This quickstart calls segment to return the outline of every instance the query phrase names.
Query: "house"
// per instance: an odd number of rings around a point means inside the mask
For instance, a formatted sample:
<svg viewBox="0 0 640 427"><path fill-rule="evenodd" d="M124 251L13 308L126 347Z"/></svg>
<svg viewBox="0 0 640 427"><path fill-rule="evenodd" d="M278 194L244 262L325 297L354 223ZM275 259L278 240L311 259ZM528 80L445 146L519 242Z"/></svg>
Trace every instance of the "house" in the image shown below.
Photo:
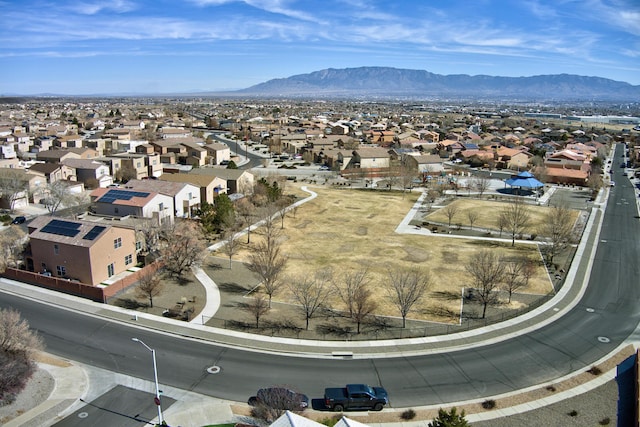
<svg viewBox="0 0 640 427"><path fill-rule="evenodd" d="M247 170L220 168L201 168L199 169L193 169L189 174L201 174L210 175L225 180L226 184L225 186L226 190L225 192L220 189L219 193L233 194L234 193L251 194L253 191L255 179L253 174Z"/></svg>
<svg viewBox="0 0 640 427"><path fill-rule="evenodd" d="M186 138L187 138L192 136L191 131L183 128L167 127L162 127L159 131L160 135L162 139Z"/></svg>
<svg viewBox="0 0 640 427"><path fill-rule="evenodd" d="M147 143L136 146L135 151L136 154L142 154L146 156L145 163L147 167L147 173L149 177L158 177L162 175L163 171L161 158L159 154L154 151L154 147L150 144Z"/></svg>
<svg viewBox="0 0 640 427"><path fill-rule="evenodd" d="M54 142L54 146L61 148L83 148L83 140L82 136L76 135L63 135L56 138Z"/></svg>
<svg viewBox="0 0 640 427"><path fill-rule="evenodd" d="M179 144L187 148L182 162L182 163L191 165L195 167L201 167L206 164L207 150L202 146L205 144L200 141L184 141Z"/></svg>
<svg viewBox="0 0 640 427"><path fill-rule="evenodd" d="M67 159L62 161L62 164L74 170L75 170L75 180L82 182L88 188L103 187L107 187L113 183L113 178L109 173L109 167L104 163L95 160L81 159Z"/></svg>
<svg viewBox="0 0 640 427"><path fill-rule="evenodd" d="M498 166L514 170L526 170L528 166L529 160L531 159L532 155L528 152L526 150L509 148L501 146L496 149L496 151L498 158Z"/></svg>
<svg viewBox="0 0 640 427"><path fill-rule="evenodd" d="M201 148L205 149L210 160L209 164L219 165L223 162L227 162L231 160L231 152L230 147L225 144L215 142L206 144Z"/></svg>
<svg viewBox="0 0 640 427"><path fill-rule="evenodd" d="M352 159L351 159L349 168L371 169L378 168L390 168L390 157L387 148L379 147L361 147L354 151Z"/></svg>
<svg viewBox="0 0 640 427"><path fill-rule="evenodd" d="M409 155L404 157L404 160L407 166L415 170L424 176L434 176L442 174L445 170L444 161L439 155Z"/></svg>
<svg viewBox="0 0 640 427"><path fill-rule="evenodd" d="M15 168L0 168L0 188L6 189L0 195L0 208L12 210L27 207L30 201L30 195L36 194L46 185L46 181L43 177L28 173L26 170Z"/></svg>
<svg viewBox="0 0 640 427"><path fill-rule="evenodd" d="M588 156L566 149L560 151L548 154L544 160L545 171L544 178L546 182L578 185L582 186L586 185L591 169Z"/></svg>
<svg viewBox="0 0 640 427"><path fill-rule="evenodd" d="M217 176L211 171L208 173L166 173L161 176L160 180L164 181L190 183L194 185L200 189L200 199L208 203L213 204L218 194L227 193L227 184L226 180ZM196 171L208 171L213 168L203 168L204 169L199 169Z"/></svg>
<svg viewBox="0 0 640 427"><path fill-rule="evenodd" d="M28 172L33 175L39 176L45 179L47 183L52 183L58 181L75 179L75 170L61 163L36 163L28 168Z"/></svg>
<svg viewBox="0 0 640 427"><path fill-rule="evenodd" d="M199 208L201 203L201 195L199 187L189 183L158 180L130 180L121 188L126 189L132 189L140 191L152 191L172 198L174 215L176 217L190 218L195 214L195 210Z"/></svg>
<svg viewBox="0 0 640 427"><path fill-rule="evenodd" d="M60 163L62 160L70 158L85 159L94 159L98 157L98 152L90 148L67 148L65 149L56 149L44 151L39 151L36 155L36 160L54 163Z"/></svg>
<svg viewBox="0 0 640 427"><path fill-rule="evenodd" d="M123 153L121 154L114 154L101 160L110 165L111 174L119 180L138 179L149 177L149 170L148 163L154 159L159 164L159 157L154 152L152 160L148 155L144 154Z"/></svg>
<svg viewBox="0 0 640 427"><path fill-rule="evenodd" d="M98 285L113 276L135 266L136 260L136 237L134 229L120 227L100 222L96 222L60 219L49 216L40 216L28 223L29 237L29 245L26 251L25 263L28 270L58 277L76 280L89 285Z"/></svg>
<svg viewBox="0 0 640 427"><path fill-rule="evenodd" d="M173 209L173 199L169 196L149 191L137 191L132 189L114 188L100 188L93 191L90 195L92 203L92 213L99 215L115 217L120 217L131 216L143 218L152 218L160 224L168 222L172 223L174 218Z"/></svg>

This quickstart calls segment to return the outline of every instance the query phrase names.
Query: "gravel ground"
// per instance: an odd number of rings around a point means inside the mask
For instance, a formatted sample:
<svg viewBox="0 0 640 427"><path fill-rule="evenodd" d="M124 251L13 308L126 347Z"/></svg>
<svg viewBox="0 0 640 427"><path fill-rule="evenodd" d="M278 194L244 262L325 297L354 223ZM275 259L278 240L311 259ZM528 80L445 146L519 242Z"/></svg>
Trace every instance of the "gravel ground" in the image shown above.
<svg viewBox="0 0 640 427"><path fill-rule="evenodd" d="M473 427L535 427L539 426L552 427L591 426L606 425L617 426L617 410L618 390L616 381L610 381L593 390L542 408L507 417L486 421L472 423Z"/></svg>
<svg viewBox="0 0 640 427"><path fill-rule="evenodd" d="M35 407L48 399L55 386L55 382L52 376L44 368L39 368L34 374L27 384L26 388L22 391L11 405L4 406L0 406L0 425L1 425L21 415L25 412Z"/></svg>

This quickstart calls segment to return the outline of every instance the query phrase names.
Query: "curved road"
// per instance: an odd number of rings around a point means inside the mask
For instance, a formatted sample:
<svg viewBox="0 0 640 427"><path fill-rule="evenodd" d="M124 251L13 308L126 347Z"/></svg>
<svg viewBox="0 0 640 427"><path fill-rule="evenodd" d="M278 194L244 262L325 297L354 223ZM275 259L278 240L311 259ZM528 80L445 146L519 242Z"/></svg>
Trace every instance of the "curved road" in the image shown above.
<svg viewBox="0 0 640 427"><path fill-rule="evenodd" d="M495 344L439 354L369 359L337 360L267 354L230 348L206 342L171 336L72 312L0 292L0 306L14 306L43 337L49 352L123 374L149 379L149 353L130 339L135 336L156 349L160 383L208 395L244 402L259 387L272 384L290 384L317 399L321 397L324 388L354 381L386 386L393 407L449 403L499 394L546 382L588 366L617 348L633 335L640 320L640 290L638 285L640 248L637 238L640 231L634 191L618 167L622 147L618 147L614 163L614 178L618 185L611 191L588 288L580 303L556 322L533 332ZM207 374L206 368L213 365L221 366L220 374Z"/></svg>

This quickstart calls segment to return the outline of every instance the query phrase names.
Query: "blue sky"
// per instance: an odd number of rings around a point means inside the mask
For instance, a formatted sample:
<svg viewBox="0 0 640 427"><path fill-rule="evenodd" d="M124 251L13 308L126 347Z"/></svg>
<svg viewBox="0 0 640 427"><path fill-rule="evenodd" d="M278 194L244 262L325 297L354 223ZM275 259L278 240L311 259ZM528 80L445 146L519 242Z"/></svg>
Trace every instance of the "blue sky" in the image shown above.
<svg viewBox="0 0 640 427"><path fill-rule="evenodd" d="M0 0L0 94L29 94L52 93L65 94L170 93L192 91L240 89L269 80L331 68L378 66L425 70L439 74L483 74L501 76L524 76L564 73L603 77L640 85L640 0L446 0L299 0Z"/></svg>

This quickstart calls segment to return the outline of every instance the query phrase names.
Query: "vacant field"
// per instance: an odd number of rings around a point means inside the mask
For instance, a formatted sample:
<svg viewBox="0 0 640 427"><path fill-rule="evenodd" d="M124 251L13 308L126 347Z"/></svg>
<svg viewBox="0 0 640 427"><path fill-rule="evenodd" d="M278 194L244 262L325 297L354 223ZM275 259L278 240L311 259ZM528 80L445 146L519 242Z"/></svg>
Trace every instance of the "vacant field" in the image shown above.
<svg viewBox="0 0 640 427"><path fill-rule="evenodd" d="M496 222L500 212L508 206L508 202L460 198L455 200L451 203L457 210L457 214L453 217L451 222L452 226L460 225L464 227L470 227L468 212L475 212L479 215L473 225L476 228L498 230ZM540 227L549 208L544 206L530 205L526 205L530 218L529 224L524 234L530 235L537 234ZM443 209L439 209L423 218L427 221L448 224L449 220ZM578 219L578 211L572 211L574 222Z"/></svg>
<svg viewBox="0 0 640 427"><path fill-rule="evenodd" d="M431 272L432 284L429 296L410 318L448 322L453 320L448 316L438 316L435 312L459 313L462 288L469 286L469 277L464 267L471 254L482 248L489 247L508 256L524 254L541 261L536 245L517 245L512 248L509 244L476 240L453 239L436 235L401 235L393 232L417 200L419 194L343 189L320 186L309 186L319 194L317 198L305 204L286 217L281 239L282 246L289 259L284 277L284 283L295 283L296 278L312 275L324 269L331 268L338 284L345 273L365 269L369 271L378 307L375 314L397 316L397 311L388 297L387 283L389 271L418 267ZM545 269L540 263L528 287L519 291L529 294L544 295L553 290ZM251 245L245 245L233 259L246 261ZM293 302L288 292L284 290L274 298L282 302ZM345 308L335 297L331 302L334 308L339 310ZM253 232L251 240L253 245L261 236ZM495 213L495 207L486 209Z"/></svg>

